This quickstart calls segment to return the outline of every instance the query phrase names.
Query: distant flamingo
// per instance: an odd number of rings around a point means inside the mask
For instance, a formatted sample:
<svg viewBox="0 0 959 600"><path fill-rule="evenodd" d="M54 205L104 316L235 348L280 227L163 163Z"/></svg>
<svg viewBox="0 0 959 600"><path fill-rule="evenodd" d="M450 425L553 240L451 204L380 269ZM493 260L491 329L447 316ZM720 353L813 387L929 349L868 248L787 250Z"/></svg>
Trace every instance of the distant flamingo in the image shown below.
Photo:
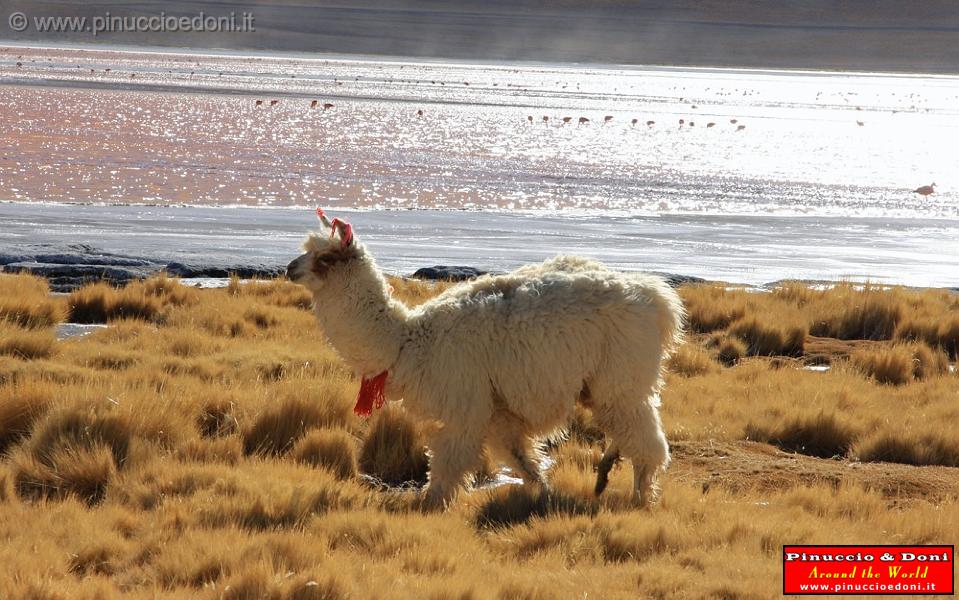
<svg viewBox="0 0 959 600"><path fill-rule="evenodd" d="M255 105L258 107L262 106L263 102L263 100L256 100Z"/></svg>
<svg viewBox="0 0 959 600"><path fill-rule="evenodd" d="M935 192L934 188L936 187L937 183L933 183L930 185L925 185L913 190L913 192L921 195L927 197Z"/></svg>
<svg viewBox="0 0 959 600"><path fill-rule="evenodd" d="M604 125L607 124L613 120L613 116L610 116L608 115L604 117Z"/></svg>
<svg viewBox="0 0 959 600"><path fill-rule="evenodd" d="M571 122L572 119L573 118L568 116L563 118L562 120L564 124L567 124Z"/></svg>
<svg viewBox="0 0 959 600"><path fill-rule="evenodd" d="M323 109L326 110L330 109L334 107L334 104L330 103L324 103L323 105Z"/></svg>
<svg viewBox="0 0 959 600"><path fill-rule="evenodd" d="M275 100L275 99L270 101L270 106L276 106L279 102L279 100Z"/></svg>
<svg viewBox="0 0 959 600"><path fill-rule="evenodd" d="M549 120L549 118L548 116L544 116L543 115L542 120L544 124L548 124Z"/></svg>
<svg viewBox="0 0 959 600"><path fill-rule="evenodd" d="M312 100L310 107L311 109L315 109L318 104L318 101L316 100Z"/></svg>
<svg viewBox="0 0 959 600"><path fill-rule="evenodd" d="M590 121L588 118L584 117L580 117L578 120L578 125L588 124Z"/></svg>

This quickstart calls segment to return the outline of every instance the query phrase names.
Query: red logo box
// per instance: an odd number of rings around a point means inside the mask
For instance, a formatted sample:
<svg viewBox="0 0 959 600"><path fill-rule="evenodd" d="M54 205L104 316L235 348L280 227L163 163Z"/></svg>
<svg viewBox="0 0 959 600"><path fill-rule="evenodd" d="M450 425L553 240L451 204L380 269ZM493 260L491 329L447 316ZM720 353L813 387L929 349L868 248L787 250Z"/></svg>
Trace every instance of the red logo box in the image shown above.
<svg viewBox="0 0 959 600"><path fill-rule="evenodd" d="M799 545L783 547L783 595L955 595L954 545L898 546L894 545L861 546L855 545Z"/></svg>

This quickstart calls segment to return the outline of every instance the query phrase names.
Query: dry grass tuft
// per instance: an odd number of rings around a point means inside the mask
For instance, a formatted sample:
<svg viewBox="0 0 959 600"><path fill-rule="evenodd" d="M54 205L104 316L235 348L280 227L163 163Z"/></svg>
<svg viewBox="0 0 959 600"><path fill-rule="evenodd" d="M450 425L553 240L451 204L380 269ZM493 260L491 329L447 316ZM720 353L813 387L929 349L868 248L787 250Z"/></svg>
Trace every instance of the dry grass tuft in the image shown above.
<svg viewBox="0 0 959 600"><path fill-rule="evenodd" d="M937 336L938 345L954 360L959 360L959 314L954 314L941 322L938 329Z"/></svg>
<svg viewBox="0 0 959 600"><path fill-rule="evenodd" d="M110 447L100 444L96 444L86 447L74 447L61 445L40 456L21 454L16 454L11 458L14 469L14 483L20 498L26 500L57 499L72 496L90 505L98 504L104 499L108 485L116 473L115 459Z"/></svg>
<svg viewBox="0 0 959 600"><path fill-rule="evenodd" d="M56 338L51 330L35 330L25 329L0 322L0 355L5 355L27 360L42 358L47 358L53 355L56 349Z"/></svg>
<svg viewBox="0 0 959 600"><path fill-rule="evenodd" d="M159 298L166 305L180 306L196 304L199 300L199 289L183 285L178 279L169 277L163 272L145 280L141 283L132 285L127 287L141 287L146 295Z"/></svg>
<svg viewBox="0 0 959 600"><path fill-rule="evenodd" d="M868 436L856 444L852 454L863 462L891 462L918 466L939 465L959 468L959 437L954 430L940 430L937 431L917 433L912 431L891 433L883 432Z"/></svg>
<svg viewBox="0 0 959 600"><path fill-rule="evenodd" d="M303 287L284 279L265 280L255 279L244 282L234 275L229 281L227 292L234 297L256 298L276 307L289 307L307 310L312 308L312 295Z"/></svg>
<svg viewBox="0 0 959 600"><path fill-rule="evenodd" d="M25 447L26 451L35 459L51 467L55 467L57 453L82 449L107 448L111 454L117 466L123 466L129 456L131 441L134 437L134 428L129 419L107 408L90 407L90 408L65 406L49 411L37 425Z"/></svg>
<svg viewBox="0 0 959 600"><path fill-rule="evenodd" d="M899 323L907 313L907 305L904 299L905 292L897 288L889 290L882 287L868 284L860 287L852 284L844 284L836 287L826 295L825 318L814 327L814 334L843 339L887 340L893 338Z"/></svg>
<svg viewBox="0 0 959 600"><path fill-rule="evenodd" d="M225 436L235 433L238 429L238 422L236 416L236 403L233 399L219 398L205 402L197 419L197 425L201 435L208 438Z"/></svg>
<svg viewBox="0 0 959 600"><path fill-rule="evenodd" d="M682 287L680 293L687 310L687 322L690 329L696 332L705 333L724 329L735 321L744 317L747 312L747 297L740 291L728 290L725 286L710 284Z"/></svg>
<svg viewBox="0 0 959 600"><path fill-rule="evenodd" d="M128 286L119 290L105 283L96 283L79 289L71 293L67 301L69 308L69 321L79 323L105 323L114 319L126 319L155 320L159 315L162 305L161 299L148 293L142 286Z"/></svg>
<svg viewBox="0 0 959 600"><path fill-rule="evenodd" d="M787 451L823 458L841 457L846 455L859 434L853 426L832 414L820 413L813 417L795 417L781 424L772 426L749 423L745 430L745 439L773 444Z"/></svg>
<svg viewBox="0 0 959 600"><path fill-rule="evenodd" d="M357 458L354 438L348 433L342 430L332 429L313 430L295 444L291 453L294 459L300 462L327 469L339 479L350 479L355 477L357 472Z"/></svg>
<svg viewBox="0 0 959 600"><path fill-rule="evenodd" d="M309 429L322 427L330 424L327 413L323 410L317 401L307 401L297 398L288 398L275 406L268 409L257 417L244 435L244 453L249 454L282 454L288 452L293 446Z"/></svg>
<svg viewBox="0 0 959 600"><path fill-rule="evenodd" d="M942 351L931 349L922 342L907 344L899 344L889 347L867 348L856 351L850 357L851 364L867 376L874 378L877 382L885 384L903 385L915 380L921 380L940 375L948 371L948 360Z"/></svg>
<svg viewBox="0 0 959 600"><path fill-rule="evenodd" d="M45 279L23 273L14 275L0 274L0 324L7 323L20 327L34 329L52 327L63 321L66 315L65 305L59 300L51 297L49 287Z"/></svg>
<svg viewBox="0 0 959 600"><path fill-rule="evenodd" d="M718 348L718 358L721 363L727 366L731 366L737 363L747 355L748 348L743 341L735 337L726 337L720 341Z"/></svg>
<svg viewBox="0 0 959 600"><path fill-rule="evenodd" d="M913 348L913 357L914 377L918 380L923 380L942 375L948 372L949 366L949 362L948 357L945 352L937 348L931 348L923 343L916 343Z"/></svg>
<svg viewBox="0 0 959 600"><path fill-rule="evenodd" d="M117 560L121 551L116 545L106 544L96 544L85 547L78 552L70 556L68 571L78 576L93 575L102 575L109 576L115 574L118 568Z"/></svg>
<svg viewBox="0 0 959 600"><path fill-rule="evenodd" d="M228 582L222 596L223 600L344 600L350 597L346 590L346 586L335 576L314 577L309 575L300 575L291 579L292 573L274 573L272 568L266 565L260 564Z"/></svg>
<svg viewBox="0 0 959 600"><path fill-rule="evenodd" d="M809 330L805 323L798 323L796 318L790 319L784 314L778 313L761 316L751 316L742 318L731 324L728 330L729 334L744 341L747 346L747 354L754 356L800 356L803 352L805 340Z"/></svg>
<svg viewBox="0 0 959 600"><path fill-rule="evenodd" d="M16 494L14 486L13 478L9 471L5 468L0 468L0 505L9 503L16 500Z"/></svg>
<svg viewBox="0 0 959 600"><path fill-rule="evenodd" d="M873 378L879 383L901 385L911 382L914 376L913 353L905 345L891 348L860 350L851 355L850 360L852 365L866 375Z"/></svg>
<svg viewBox="0 0 959 600"><path fill-rule="evenodd" d="M234 465L239 462L243 454L242 442L236 437L232 436L223 438L211 439L190 440L177 450L176 454L177 458L185 462L212 463L222 463Z"/></svg>
<svg viewBox="0 0 959 600"><path fill-rule="evenodd" d="M667 364L668 371L686 377L691 377L719 372L720 367L710 356L707 352L698 346L690 344L684 344L671 356Z"/></svg>
<svg viewBox="0 0 959 600"><path fill-rule="evenodd" d="M0 387L0 455L31 433L34 425L45 413L53 400L56 389L49 384L29 385L15 385Z"/></svg>
<svg viewBox="0 0 959 600"><path fill-rule="evenodd" d="M387 405L373 416L366 437L363 442L359 460L359 467L362 472L390 485L401 485L411 483L421 485L426 483L428 466L428 460L423 436L412 419L400 409Z"/></svg>

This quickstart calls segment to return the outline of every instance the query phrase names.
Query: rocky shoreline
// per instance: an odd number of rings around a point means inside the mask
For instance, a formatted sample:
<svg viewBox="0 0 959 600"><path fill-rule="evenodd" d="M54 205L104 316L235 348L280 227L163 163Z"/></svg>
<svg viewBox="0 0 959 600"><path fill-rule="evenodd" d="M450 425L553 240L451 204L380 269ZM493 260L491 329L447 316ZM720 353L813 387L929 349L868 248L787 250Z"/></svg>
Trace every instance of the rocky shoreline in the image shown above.
<svg viewBox="0 0 959 600"><path fill-rule="evenodd" d="M70 292L88 283L102 281L118 286L162 272L186 280L224 279L236 275L242 279L278 277L284 273L286 265L263 263L222 263L201 264L133 256L104 251L89 244L69 244L65 246L36 244L26 245L15 253L0 251L0 271L7 273L28 272L48 279L52 291L61 293ZM492 272L472 266L436 265L417 269L412 273L400 275L416 279L464 281ZM697 277L657 272L673 286L707 281Z"/></svg>
<svg viewBox="0 0 959 600"><path fill-rule="evenodd" d="M275 277L285 273L285 265L257 264L189 264L184 262L145 258L107 252L88 244L70 244L64 247L44 244L26 245L19 253L0 252L0 270L7 273L28 272L48 279L53 292L68 292L93 281L104 281L116 285L122 285L134 280L143 279L160 272L184 279L207 278L227 278L234 274L242 278L265 277Z"/></svg>

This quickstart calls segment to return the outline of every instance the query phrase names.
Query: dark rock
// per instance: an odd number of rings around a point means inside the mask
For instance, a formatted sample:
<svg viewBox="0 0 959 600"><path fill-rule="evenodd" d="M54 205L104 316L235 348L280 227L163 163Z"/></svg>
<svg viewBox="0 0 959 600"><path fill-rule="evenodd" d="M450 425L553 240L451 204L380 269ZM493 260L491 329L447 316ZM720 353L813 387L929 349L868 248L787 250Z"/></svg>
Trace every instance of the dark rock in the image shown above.
<svg viewBox="0 0 959 600"><path fill-rule="evenodd" d="M441 265L437 266L420 268L411 275L412 278L431 280L438 280L461 281L476 278L489 272L472 267L462 266L445 266Z"/></svg>
<svg viewBox="0 0 959 600"><path fill-rule="evenodd" d="M166 265L165 270L169 275L184 278L227 278L234 274L241 278L264 277L275 277L285 273L285 268L280 266L260 265L195 265L177 262L172 262Z"/></svg>
<svg viewBox="0 0 959 600"><path fill-rule="evenodd" d="M13 263L26 262L32 262L34 257L30 255L16 254L10 254L0 253L0 265L5 265Z"/></svg>
<svg viewBox="0 0 959 600"><path fill-rule="evenodd" d="M70 292L86 284L99 281L105 281L116 285L125 284L136 279L145 278L156 272L157 267L133 267L106 265L80 264L53 264L30 261L9 263L2 266L3 272L27 272L44 277L48 280L51 290L55 292Z"/></svg>
<svg viewBox="0 0 959 600"><path fill-rule="evenodd" d="M56 264L33 262L18 262L4 265L2 269L6 272L16 272L27 271L36 275L48 277L86 277L90 276L119 281L123 281L146 277L155 272L156 268L150 269L104 265L80 264Z"/></svg>
<svg viewBox="0 0 959 600"><path fill-rule="evenodd" d="M653 274L660 276L672 287L678 287L689 284L699 284L708 283L708 280L694 276L667 273L655 272Z"/></svg>
<svg viewBox="0 0 959 600"><path fill-rule="evenodd" d="M54 253L52 254L38 254L33 257L33 261L39 263L49 263L63 265L101 265L118 266L151 267L156 268L160 266L147 260L128 257L92 254L92 255L87 254L83 255L77 254Z"/></svg>

